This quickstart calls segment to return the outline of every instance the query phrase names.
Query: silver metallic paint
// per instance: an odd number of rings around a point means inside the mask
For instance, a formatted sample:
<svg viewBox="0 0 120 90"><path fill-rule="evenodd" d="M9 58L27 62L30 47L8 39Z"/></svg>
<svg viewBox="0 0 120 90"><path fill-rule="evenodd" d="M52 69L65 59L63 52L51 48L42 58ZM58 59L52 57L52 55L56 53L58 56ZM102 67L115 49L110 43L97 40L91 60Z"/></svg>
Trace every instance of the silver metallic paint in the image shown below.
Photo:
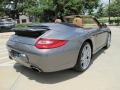
<svg viewBox="0 0 120 90"><path fill-rule="evenodd" d="M51 30L48 31L44 34L39 37L38 36L38 40L40 38L59 39L68 40L68 43L61 47L52 49L37 49L34 45L37 40L37 39L25 37L23 37L15 35L11 36L7 43L8 50L13 50L26 54L26 55L28 58L26 62L22 60L18 63L20 63L24 65L28 67L29 67L32 65L33 65L40 68L43 72L52 72L57 71L74 67L77 61L78 55L81 47L84 41L89 40L87 39L91 40L91 41L93 45L93 54L97 52L100 49L106 45L107 41L108 33L110 33L110 31L107 27L105 28L101 28L101 27L97 29L86 30L82 28L68 26L63 24L49 23L45 23L41 24L44 25L49 26ZM22 63L27 63L25 64Z"/></svg>

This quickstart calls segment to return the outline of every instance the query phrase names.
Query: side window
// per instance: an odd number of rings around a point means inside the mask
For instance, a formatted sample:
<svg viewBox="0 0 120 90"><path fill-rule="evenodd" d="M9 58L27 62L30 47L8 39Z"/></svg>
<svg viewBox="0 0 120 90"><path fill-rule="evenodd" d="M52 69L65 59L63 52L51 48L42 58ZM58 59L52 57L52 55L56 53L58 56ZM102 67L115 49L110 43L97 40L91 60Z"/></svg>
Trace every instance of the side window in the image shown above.
<svg viewBox="0 0 120 90"><path fill-rule="evenodd" d="M98 24L96 22L93 18L83 18L83 27L85 28L89 28L87 29L92 28L99 28Z"/></svg>

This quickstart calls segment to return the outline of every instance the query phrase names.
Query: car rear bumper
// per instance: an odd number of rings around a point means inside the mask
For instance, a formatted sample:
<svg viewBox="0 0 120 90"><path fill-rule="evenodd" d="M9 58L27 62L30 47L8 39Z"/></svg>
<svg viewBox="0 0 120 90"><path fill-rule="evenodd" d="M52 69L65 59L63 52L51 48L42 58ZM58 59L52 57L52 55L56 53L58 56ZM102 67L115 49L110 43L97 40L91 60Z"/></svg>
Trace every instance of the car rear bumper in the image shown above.
<svg viewBox="0 0 120 90"><path fill-rule="evenodd" d="M66 69L74 67L74 66L76 63L79 51L79 49L77 48L72 49L74 50L69 49L69 46L59 48L58 50L54 49L38 49L31 45L24 44L16 42L10 41L10 39L7 43L7 45L10 57L17 61L19 63L27 67L31 67L33 66L39 68L41 71L46 72L52 72ZM15 58L15 57L11 55L11 52L12 50L21 53L19 54L23 54L23 56L18 57L20 58Z"/></svg>

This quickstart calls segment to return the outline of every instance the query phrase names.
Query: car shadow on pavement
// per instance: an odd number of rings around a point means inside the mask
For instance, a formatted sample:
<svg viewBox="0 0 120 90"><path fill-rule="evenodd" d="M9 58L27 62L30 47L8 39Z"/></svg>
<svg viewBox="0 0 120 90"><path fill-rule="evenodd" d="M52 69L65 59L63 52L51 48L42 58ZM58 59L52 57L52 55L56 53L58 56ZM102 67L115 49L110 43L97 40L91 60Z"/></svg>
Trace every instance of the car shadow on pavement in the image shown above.
<svg viewBox="0 0 120 90"><path fill-rule="evenodd" d="M79 75L83 73L79 73L72 70L71 69L67 70L60 71L56 72L49 73L37 72L33 70L28 68L21 65L18 65L17 62L14 66L14 68L15 68L18 73L19 71L22 75L26 76L29 80L34 80L40 83L49 84L53 84L68 80L78 76Z"/></svg>
<svg viewBox="0 0 120 90"><path fill-rule="evenodd" d="M18 73L19 71L22 75L26 76L29 80L34 80L40 83L49 84L53 84L65 81L76 77L82 74L83 73L72 71L74 70L70 69L62 71L54 72L50 73L46 73L33 71L33 70L23 66L17 63L14 65L14 69L15 68ZM106 53L104 51L106 50L104 49L101 50L97 53L95 54L93 58L93 63L94 61L95 60L96 60L98 56L99 56L103 53Z"/></svg>

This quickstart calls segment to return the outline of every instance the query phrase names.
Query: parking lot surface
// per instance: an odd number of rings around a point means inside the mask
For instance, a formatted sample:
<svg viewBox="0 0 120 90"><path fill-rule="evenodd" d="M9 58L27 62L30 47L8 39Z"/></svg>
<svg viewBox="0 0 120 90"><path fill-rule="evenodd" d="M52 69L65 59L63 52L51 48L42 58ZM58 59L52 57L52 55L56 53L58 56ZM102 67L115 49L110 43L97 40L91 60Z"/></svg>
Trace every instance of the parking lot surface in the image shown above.
<svg viewBox="0 0 120 90"><path fill-rule="evenodd" d="M21 65L9 59L6 47L6 42L10 36L11 35L15 33L0 33L0 90L120 90L120 27L110 27L112 32L112 41L111 46L109 49L105 50L103 49L94 56L93 59L94 61L90 68L85 72L83 73L78 73L71 70L66 70L57 72L49 73L42 73L36 72Z"/></svg>

